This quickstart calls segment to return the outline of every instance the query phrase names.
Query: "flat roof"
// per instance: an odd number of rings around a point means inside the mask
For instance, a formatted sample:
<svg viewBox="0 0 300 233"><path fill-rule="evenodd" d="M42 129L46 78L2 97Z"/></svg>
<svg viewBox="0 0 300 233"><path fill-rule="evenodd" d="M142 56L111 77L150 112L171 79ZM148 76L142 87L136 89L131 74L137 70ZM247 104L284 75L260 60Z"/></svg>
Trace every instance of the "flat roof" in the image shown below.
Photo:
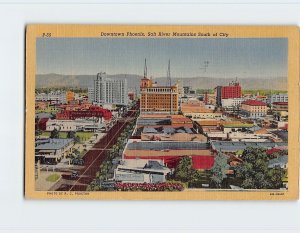
<svg viewBox="0 0 300 233"><path fill-rule="evenodd" d="M36 140L36 145L35 149L38 150L57 150L62 148L66 146L74 141L73 139L44 139L40 140Z"/></svg>
<svg viewBox="0 0 300 233"><path fill-rule="evenodd" d="M203 142L156 142L151 141L151 142L140 141L138 142L133 142L128 144L127 147L128 150L196 150L202 150L209 149L210 147L209 143Z"/></svg>
<svg viewBox="0 0 300 233"><path fill-rule="evenodd" d="M288 143L286 142L241 142L223 141L213 141L212 143L211 141L212 148L216 150L229 151L234 151L243 150L248 147L259 148L265 148L267 149L277 147L288 146Z"/></svg>
<svg viewBox="0 0 300 233"><path fill-rule="evenodd" d="M288 140L288 131L284 131L276 130L278 131L273 131L271 132L275 134L283 140L283 141L287 142Z"/></svg>
<svg viewBox="0 0 300 233"><path fill-rule="evenodd" d="M157 118L152 118L154 119L148 118L149 119L145 118L139 118L138 117L136 125L137 124L138 125L171 125L171 119Z"/></svg>
<svg viewBox="0 0 300 233"><path fill-rule="evenodd" d="M168 151L162 150L126 150L124 151L124 155L130 157L139 157L144 158L142 157L169 156L214 156L212 152L208 149L202 150L193 149L191 150L166 150Z"/></svg>

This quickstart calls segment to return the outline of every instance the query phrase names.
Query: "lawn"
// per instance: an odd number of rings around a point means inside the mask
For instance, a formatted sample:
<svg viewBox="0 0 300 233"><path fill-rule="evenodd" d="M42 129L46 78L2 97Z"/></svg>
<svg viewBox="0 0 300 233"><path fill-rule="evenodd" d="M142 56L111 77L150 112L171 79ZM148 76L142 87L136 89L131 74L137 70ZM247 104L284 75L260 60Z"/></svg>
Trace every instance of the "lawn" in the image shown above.
<svg viewBox="0 0 300 233"><path fill-rule="evenodd" d="M80 142L82 142L86 141L91 138L94 134L93 132L76 132L76 137L77 135L80 139ZM66 137L67 139L67 132L59 132L59 138L65 139ZM44 132L40 135L46 137L50 137L51 133L52 132Z"/></svg>
<svg viewBox="0 0 300 233"><path fill-rule="evenodd" d="M46 178L46 181L51 182L56 182L60 177L61 176L57 174L53 174L49 176Z"/></svg>

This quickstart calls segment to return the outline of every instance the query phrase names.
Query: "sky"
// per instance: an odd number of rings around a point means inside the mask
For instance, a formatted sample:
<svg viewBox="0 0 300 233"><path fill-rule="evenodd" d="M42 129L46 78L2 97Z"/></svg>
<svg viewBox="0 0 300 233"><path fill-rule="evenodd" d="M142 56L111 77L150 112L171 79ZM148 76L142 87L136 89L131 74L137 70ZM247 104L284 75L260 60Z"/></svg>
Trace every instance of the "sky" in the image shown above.
<svg viewBox="0 0 300 233"><path fill-rule="evenodd" d="M100 72L105 72L108 74L132 74L143 75L144 67L144 59L147 59L148 76L157 77L165 77L167 73L168 60L170 59L171 65L171 77L213 77L226 78L230 77L247 78L257 78L262 77L266 78L287 77L287 50L288 42L286 38L241 38L237 39L229 38L210 39L202 38L154 38L156 39L148 38L39 38L37 41L37 57L36 68L37 74L46 74L51 73L71 75L94 75ZM209 62L206 72L203 68L205 60Z"/></svg>

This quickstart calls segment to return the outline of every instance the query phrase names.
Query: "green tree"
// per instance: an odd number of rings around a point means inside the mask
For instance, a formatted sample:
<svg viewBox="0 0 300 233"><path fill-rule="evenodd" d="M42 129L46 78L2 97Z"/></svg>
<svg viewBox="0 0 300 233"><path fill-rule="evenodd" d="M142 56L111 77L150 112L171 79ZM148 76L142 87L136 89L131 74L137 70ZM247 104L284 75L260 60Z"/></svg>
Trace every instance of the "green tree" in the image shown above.
<svg viewBox="0 0 300 233"><path fill-rule="evenodd" d="M69 131L67 134L67 138L74 139L75 143L79 143L80 141L80 137L76 135L76 132L74 131Z"/></svg>
<svg viewBox="0 0 300 233"><path fill-rule="evenodd" d="M55 127L53 131L51 131L50 139L51 138L59 138L59 132Z"/></svg>
<svg viewBox="0 0 300 233"><path fill-rule="evenodd" d="M67 134L67 138L72 138L73 140L76 136L76 132L72 131L69 131Z"/></svg>
<svg viewBox="0 0 300 233"><path fill-rule="evenodd" d="M193 169L192 165L192 161L191 157L186 156L182 158L178 164L175 169L174 174L175 179L184 182L188 182L194 179L196 174L195 169Z"/></svg>
<svg viewBox="0 0 300 233"><path fill-rule="evenodd" d="M223 181L227 176L226 173L229 168L229 166L227 163L227 158L222 152L218 152L216 157L215 158L214 164L211 170L211 180L214 185L219 188L221 188L221 185Z"/></svg>
<svg viewBox="0 0 300 233"><path fill-rule="evenodd" d="M247 189L277 189L282 187L282 180L284 176L284 170L279 167L273 168L268 168L268 163L269 159L266 153L266 150L262 148L246 148L242 154L241 158L244 162L237 166L235 170L237 178L242 179L241 187Z"/></svg>

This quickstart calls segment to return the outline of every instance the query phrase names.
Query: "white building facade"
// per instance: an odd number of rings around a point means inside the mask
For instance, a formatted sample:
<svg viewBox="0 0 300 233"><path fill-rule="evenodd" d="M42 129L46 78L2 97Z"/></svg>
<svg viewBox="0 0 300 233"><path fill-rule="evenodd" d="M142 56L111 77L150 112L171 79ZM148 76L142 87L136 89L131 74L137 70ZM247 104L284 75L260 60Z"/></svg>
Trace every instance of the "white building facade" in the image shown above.
<svg viewBox="0 0 300 233"><path fill-rule="evenodd" d="M282 93L278 94L275 94L271 95L269 103L270 101L271 105L273 102L288 102L288 94L286 93Z"/></svg>
<svg viewBox="0 0 300 233"><path fill-rule="evenodd" d="M37 101L48 101L52 103L50 104L65 104L67 102L66 97L66 93L64 92L59 91L55 91L55 92L46 93L42 93L36 94L35 99Z"/></svg>
<svg viewBox="0 0 300 233"><path fill-rule="evenodd" d="M98 72L97 77L94 81L94 85L93 87L88 89L88 97L90 102L101 105L106 104L124 105L128 105L128 93L127 80L125 79L111 79L107 78L105 73L99 73Z"/></svg>
<svg viewBox="0 0 300 233"><path fill-rule="evenodd" d="M105 127L105 124L101 118L98 119L100 120L88 119L81 119L69 120L65 120L49 119L46 124L46 131L52 131L55 129L62 132L77 131L95 131L99 130L104 127Z"/></svg>

